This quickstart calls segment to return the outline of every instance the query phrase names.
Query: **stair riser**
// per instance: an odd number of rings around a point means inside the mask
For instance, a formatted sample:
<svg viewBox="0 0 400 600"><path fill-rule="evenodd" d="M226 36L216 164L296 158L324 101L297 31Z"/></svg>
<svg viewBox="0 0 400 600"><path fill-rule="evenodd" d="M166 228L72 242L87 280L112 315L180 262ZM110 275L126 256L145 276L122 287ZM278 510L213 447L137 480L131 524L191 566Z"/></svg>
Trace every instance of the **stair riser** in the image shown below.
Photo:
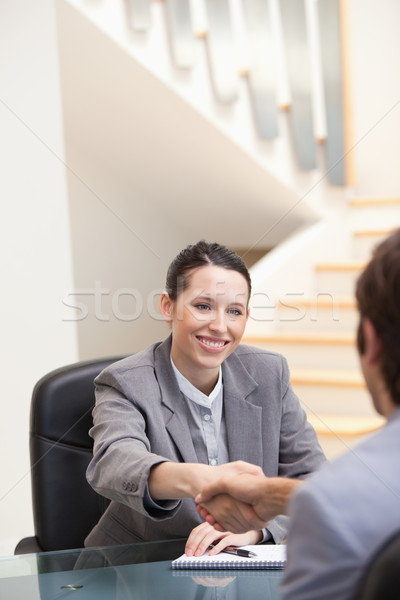
<svg viewBox="0 0 400 600"><path fill-rule="evenodd" d="M396 227L396 223L400 228L400 205L390 205L376 206L365 206L354 208L350 216L350 222L354 229L388 229Z"/></svg>
<svg viewBox="0 0 400 600"><path fill-rule="evenodd" d="M313 415L323 415L328 413L332 415L355 417L370 416L375 417L376 413L367 390L360 388L352 388L324 385L316 385L298 384L294 383L293 388L298 397L305 411Z"/></svg>
<svg viewBox="0 0 400 600"><path fill-rule="evenodd" d="M355 332L358 325L359 316L356 309L339 307L333 305L329 309L318 307L299 307L283 308L278 311L277 318L277 329L280 331L326 331L340 331Z"/></svg>
<svg viewBox="0 0 400 600"><path fill-rule="evenodd" d="M363 269L358 269L356 270L343 271L329 270L330 271L318 270L316 273L316 288L319 294L330 294L332 297L332 302L335 302L335 298L339 295L346 296L350 296L354 295L356 282Z"/></svg>
<svg viewBox="0 0 400 600"><path fill-rule="evenodd" d="M350 345L339 345L296 343L269 342L261 343L256 343L252 342L252 345L268 350L282 354L288 361L289 367L308 368L320 368L325 369L331 367L339 369L351 369L355 370L359 368L359 361L357 352L355 347Z"/></svg>
<svg viewBox="0 0 400 600"><path fill-rule="evenodd" d="M367 261L371 258L374 248L384 240L388 236L384 235L380 236L376 235L372 236L355 236L353 242L353 258L359 260L363 260Z"/></svg>
<svg viewBox="0 0 400 600"><path fill-rule="evenodd" d="M332 435L332 436L319 433L318 436L318 440L328 460L334 460L356 446L367 438L371 434L366 435L352 436L343 436L343 437Z"/></svg>

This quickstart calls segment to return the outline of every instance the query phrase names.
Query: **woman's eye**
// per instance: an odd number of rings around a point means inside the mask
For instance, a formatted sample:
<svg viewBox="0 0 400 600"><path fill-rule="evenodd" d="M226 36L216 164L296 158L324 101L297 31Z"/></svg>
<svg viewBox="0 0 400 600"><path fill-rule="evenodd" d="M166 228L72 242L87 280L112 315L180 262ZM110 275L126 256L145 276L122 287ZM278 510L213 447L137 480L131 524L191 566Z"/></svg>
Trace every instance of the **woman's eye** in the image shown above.
<svg viewBox="0 0 400 600"><path fill-rule="evenodd" d="M196 307L197 309L202 310L210 310L210 306L205 304L197 304Z"/></svg>
<svg viewBox="0 0 400 600"><path fill-rule="evenodd" d="M240 310L236 309L230 309L228 310L229 314L231 314L235 316L240 316L242 314Z"/></svg>

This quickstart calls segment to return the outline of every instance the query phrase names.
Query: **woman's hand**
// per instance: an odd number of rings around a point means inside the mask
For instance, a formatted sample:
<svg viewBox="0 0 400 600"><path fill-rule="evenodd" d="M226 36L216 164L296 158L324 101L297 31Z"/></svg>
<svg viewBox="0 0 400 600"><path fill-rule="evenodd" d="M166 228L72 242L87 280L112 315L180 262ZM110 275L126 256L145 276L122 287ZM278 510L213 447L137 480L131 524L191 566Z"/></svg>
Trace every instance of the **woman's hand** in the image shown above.
<svg viewBox="0 0 400 600"><path fill-rule="evenodd" d="M189 497L193 498L205 488L217 485L221 479L225 479L229 480L240 474L251 474L255 476L262 476L262 469L259 467L244 461L237 461L214 466L198 463L178 463L166 461L156 465L151 469L148 481L149 490L151 497L155 500L160 500L175 499Z"/></svg>
<svg viewBox="0 0 400 600"><path fill-rule="evenodd" d="M202 492L204 488L217 487L222 479L228 481L235 480L237 476L247 474L255 477L264 477L262 469L258 466L240 460L215 466L203 465L198 464L199 482L196 484L204 482L201 488Z"/></svg>
<svg viewBox="0 0 400 600"><path fill-rule="evenodd" d="M253 530L240 534L234 534L228 531L222 532L215 529L210 523L205 522L194 528L190 534L186 543L185 552L187 556L202 556L209 548L209 555L216 555L229 545L240 546L251 544L257 544L262 538L262 532ZM216 544L213 548L209 546Z"/></svg>

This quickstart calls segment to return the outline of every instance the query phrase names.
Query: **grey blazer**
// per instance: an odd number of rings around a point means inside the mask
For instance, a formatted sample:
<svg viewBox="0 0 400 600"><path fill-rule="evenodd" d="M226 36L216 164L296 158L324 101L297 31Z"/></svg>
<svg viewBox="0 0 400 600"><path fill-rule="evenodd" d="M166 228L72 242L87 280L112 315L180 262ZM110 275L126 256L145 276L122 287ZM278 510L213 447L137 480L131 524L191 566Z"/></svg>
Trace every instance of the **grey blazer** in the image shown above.
<svg viewBox="0 0 400 600"><path fill-rule="evenodd" d="M312 478L296 491L290 503L290 525L287 543L288 558L283 585L281 590L282 600L349 600L353 598L363 574L378 551L400 526L400 407L396 407L384 427L332 463L324 466L316 476Z"/></svg>
<svg viewBox="0 0 400 600"><path fill-rule="evenodd" d="M195 526L202 522L192 498L166 504L165 509L146 510L144 500L150 468L163 461L198 462L186 419L185 407L170 361L171 336L162 343L154 344L144 351L116 363L105 369L96 379L96 403L93 413L94 425L89 434L94 438L94 455L87 471L88 481L95 490L112 501L102 517L85 541L86 546L110 545L173 538L186 537ZM288 367L283 356L241 344L222 364L224 392L224 414L226 422L229 456L231 461L241 459L260 466L267 476L304 477L319 467L325 460L315 434L290 385ZM286 535L286 517L279 517L269 524L268 528L277 543Z"/></svg>

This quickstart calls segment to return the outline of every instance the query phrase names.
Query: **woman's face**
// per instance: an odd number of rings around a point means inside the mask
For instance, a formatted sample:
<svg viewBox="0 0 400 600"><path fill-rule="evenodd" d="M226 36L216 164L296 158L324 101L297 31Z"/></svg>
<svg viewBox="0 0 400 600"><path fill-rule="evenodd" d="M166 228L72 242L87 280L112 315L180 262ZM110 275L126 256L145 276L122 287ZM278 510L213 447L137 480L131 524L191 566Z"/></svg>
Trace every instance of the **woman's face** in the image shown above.
<svg viewBox="0 0 400 600"><path fill-rule="evenodd" d="M172 302L167 293L162 296L160 302L160 310L167 322L172 324L172 360L178 369L192 384L201 389L202 382L210 381L217 378L221 363L233 352L240 342L244 332L248 316L249 291L246 279L239 272L212 265L208 265L194 269L188 273L189 286Z"/></svg>

